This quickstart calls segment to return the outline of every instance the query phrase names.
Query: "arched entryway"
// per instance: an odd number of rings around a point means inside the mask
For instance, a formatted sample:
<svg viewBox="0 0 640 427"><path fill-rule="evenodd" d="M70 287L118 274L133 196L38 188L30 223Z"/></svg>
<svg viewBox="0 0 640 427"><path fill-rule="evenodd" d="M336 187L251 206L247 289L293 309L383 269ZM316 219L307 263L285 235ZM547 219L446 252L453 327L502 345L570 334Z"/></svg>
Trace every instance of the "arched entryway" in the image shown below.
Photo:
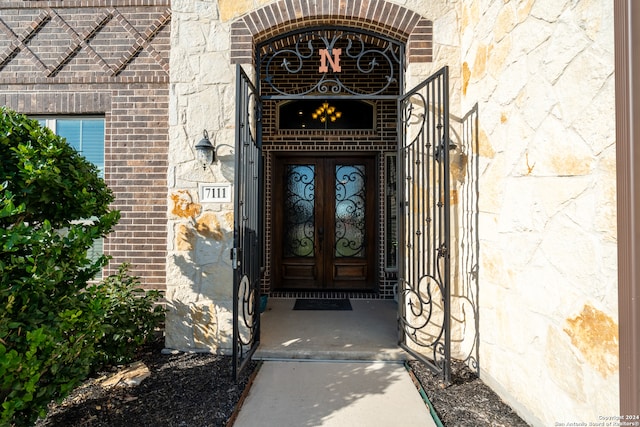
<svg viewBox="0 0 640 427"><path fill-rule="evenodd" d="M396 197L395 157L397 149L397 100L403 86L404 44L373 33L351 28L324 26L286 33L257 46L256 81L261 100L261 143L265 166L265 265L262 292L295 295L296 291L315 292L361 292L376 298L393 298L397 268L394 242L397 229L395 207L387 202L386 197Z"/></svg>
<svg viewBox="0 0 640 427"><path fill-rule="evenodd" d="M345 26L383 34L406 45L406 59L408 63L432 62L432 52L433 22L403 6L383 0L357 0L347 2L343 0L302 0L296 3L280 0L242 16L231 23L231 62L235 64L253 64L255 60L255 46L280 34L320 25Z"/></svg>
<svg viewBox="0 0 640 427"><path fill-rule="evenodd" d="M327 18L310 22L306 16L291 26L280 25L281 33L254 31L254 82L239 68L238 111L236 238L236 353L239 361L249 358L256 347L260 326L257 307L258 295L316 296L364 296L374 299L399 299L401 344L410 349L410 342L430 354L434 369L448 373L448 197L447 149L448 145L447 100L448 92L446 68L406 95L404 80L407 32L396 29L399 40L365 28L356 20L344 27ZM249 147L259 153L259 157L238 154ZM404 266L399 260L406 256L416 257ZM261 267L246 268L247 263L262 261ZM415 234L405 238L403 224ZM371 21L381 29L385 22ZM403 220L405 209L411 218ZM406 275L398 281L398 271ZM401 256L398 249L408 247Z"/></svg>

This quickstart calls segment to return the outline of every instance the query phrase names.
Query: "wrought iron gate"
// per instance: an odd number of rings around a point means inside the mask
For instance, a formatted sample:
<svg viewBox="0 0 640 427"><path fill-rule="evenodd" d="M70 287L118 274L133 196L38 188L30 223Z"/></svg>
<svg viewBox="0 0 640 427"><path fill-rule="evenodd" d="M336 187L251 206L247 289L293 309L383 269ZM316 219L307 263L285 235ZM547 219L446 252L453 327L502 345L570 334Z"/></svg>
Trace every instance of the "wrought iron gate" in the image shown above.
<svg viewBox="0 0 640 427"><path fill-rule="evenodd" d="M399 321L401 346L442 376L446 383L450 382L450 215L448 68L444 67L398 100L398 132L399 136L398 159L400 201L398 218L400 218L399 251L400 258L398 288L400 311Z"/></svg>
<svg viewBox="0 0 640 427"><path fill-rule="evenodd" d="M236 185L234 238L234 284L233 351L234 375L238 375L257 347L259 340L259 316L258 305L263 257L261 123L262 101L345 98L397 101L398 123L398 169L399 267L398 282L400 345L442 375L444 382L450 382L450 244L448 67L444 68L404 95L399 95L403 86L404 46L392 40L364 31L336 27L289 33L258 46L256 53L256 73L260 78L260 91L255 88L241 68L237 66ZM378 75L362 88L357 85L358 80L341 79L337 69L317 76L318 66L307 61L321 51L328 55L342 53L342 65L367 76L376 67L384 67ZM293 75L303 77L302 84L290 84Z"/></svg>
<svg viewBox="0 0 640 427"><path fill-rule="evenodd" d="M232 260L234 271L233 304L233 374L236 379L253 354L259 343L259 301L263 244L262 239L262 181L263 168L260 139L261 125L260 119L261 105L257 90L241 67L237 64L236 79L237 90L236 97L235 194L234 209L234 247L232 251Z"/></svg>

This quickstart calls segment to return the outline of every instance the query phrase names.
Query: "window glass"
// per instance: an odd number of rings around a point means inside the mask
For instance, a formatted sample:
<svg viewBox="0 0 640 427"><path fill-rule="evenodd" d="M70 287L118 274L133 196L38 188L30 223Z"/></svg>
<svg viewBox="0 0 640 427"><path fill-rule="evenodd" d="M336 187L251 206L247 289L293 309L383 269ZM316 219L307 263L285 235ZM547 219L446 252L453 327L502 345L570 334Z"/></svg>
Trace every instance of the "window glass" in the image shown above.
<svg viewBox="0 0 640 427"><path fill-rule="evenodd" d="M58 119L56 122L56 127L55 132L59 135L67 139L67 142L79 152L82 152L82 140L81 129L82 121L69 119L69 120Z"/></svg>
<svg viewBox="0 0 640 427"><path fill-rule="evenodd" d="M397 207L397 157L394 153L386 155L385 170L387 184L385 212L386 228L385 251L386 267L388 271L394 271L398 268L397 261L398 256L397 251L398 237L397 232L398 228Z"/></svg>
<svg viewBox="0 0 640 427"><path fill-rule="evenodd" d="M104 119L56 119L56 126L54 131L59 135L67 139L67 142L87 159L99 168L101 176L103 176L104 166Z"/></svg>
<svg viewBox="0 0 640 427"><path fill-rule="evenodd" d="M104 131L105 127L103 118L37 118L38 122L43 126L49 127L54 133L65 138L68 144L70 145L98 168L100 177L104 177ZM88 252L89 259L94 260L103 254L103 238L95 240L93 245ZM101 273L98 273L96 279L100 279Z"/></svg>
<svg viewBox="0 0 640 427"><path fill-rule="evenodd" d="M281 130L374 130L375 116L375 105L367 101L343 99L331 99L329 100L301 100L287 101L278 105L278 125Z"/></svg>

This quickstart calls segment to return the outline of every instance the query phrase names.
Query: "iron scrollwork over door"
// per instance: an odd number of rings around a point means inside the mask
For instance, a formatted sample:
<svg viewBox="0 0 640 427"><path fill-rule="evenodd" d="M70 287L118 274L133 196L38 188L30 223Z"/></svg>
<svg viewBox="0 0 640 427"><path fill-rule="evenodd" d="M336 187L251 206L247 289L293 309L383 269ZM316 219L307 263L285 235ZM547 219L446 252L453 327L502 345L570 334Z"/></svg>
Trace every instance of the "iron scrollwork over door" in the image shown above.
<svg viewBox="0 0 640 427"><path fill-rule="evenodd" d="M450 214L448 68L444 67L412 90L399 98L398 111L400 116L398 133L400 137L398 151L399 189L400 193L399 216L401 223L399 238L400 257L398 288L400 316L399 315L400 345L443 377L444 382L450 383Z"/></svg>
<svg viewBox="0 0 640 427"><path fill-rule="evenodd" d="M261 105L257 90L241 67L237 64L236 79L237 90L236 100L235 189L234 212L234 247L231 252L234 271L233 298L233 374L236 380L259 345L259 301L263 244L262 239L262 181L263 170L260 135L260 119Z"/></svg>

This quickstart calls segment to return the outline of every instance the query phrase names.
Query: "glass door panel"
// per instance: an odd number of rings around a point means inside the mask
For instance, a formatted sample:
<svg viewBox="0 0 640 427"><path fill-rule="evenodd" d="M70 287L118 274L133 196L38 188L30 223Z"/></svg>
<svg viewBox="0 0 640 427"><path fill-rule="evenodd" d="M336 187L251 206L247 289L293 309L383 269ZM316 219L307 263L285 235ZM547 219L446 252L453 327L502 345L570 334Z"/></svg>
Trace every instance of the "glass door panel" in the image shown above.
<svg viewBox="0 0 640 427"><path fill-rule="evenodd" d="M284 257L288 258L295 257L313 257L315 244L315 165L310 164L306 165L286 165L285 171L284 222Z"/></svg>
<svg viewBox="0 0 640 427"><path fill-rule="evenodd" d="M341 164L335 166L335 242L335 257L354 257L361 258L365 257L366 205L366 178L364 165L347 165Z"/></svg>

